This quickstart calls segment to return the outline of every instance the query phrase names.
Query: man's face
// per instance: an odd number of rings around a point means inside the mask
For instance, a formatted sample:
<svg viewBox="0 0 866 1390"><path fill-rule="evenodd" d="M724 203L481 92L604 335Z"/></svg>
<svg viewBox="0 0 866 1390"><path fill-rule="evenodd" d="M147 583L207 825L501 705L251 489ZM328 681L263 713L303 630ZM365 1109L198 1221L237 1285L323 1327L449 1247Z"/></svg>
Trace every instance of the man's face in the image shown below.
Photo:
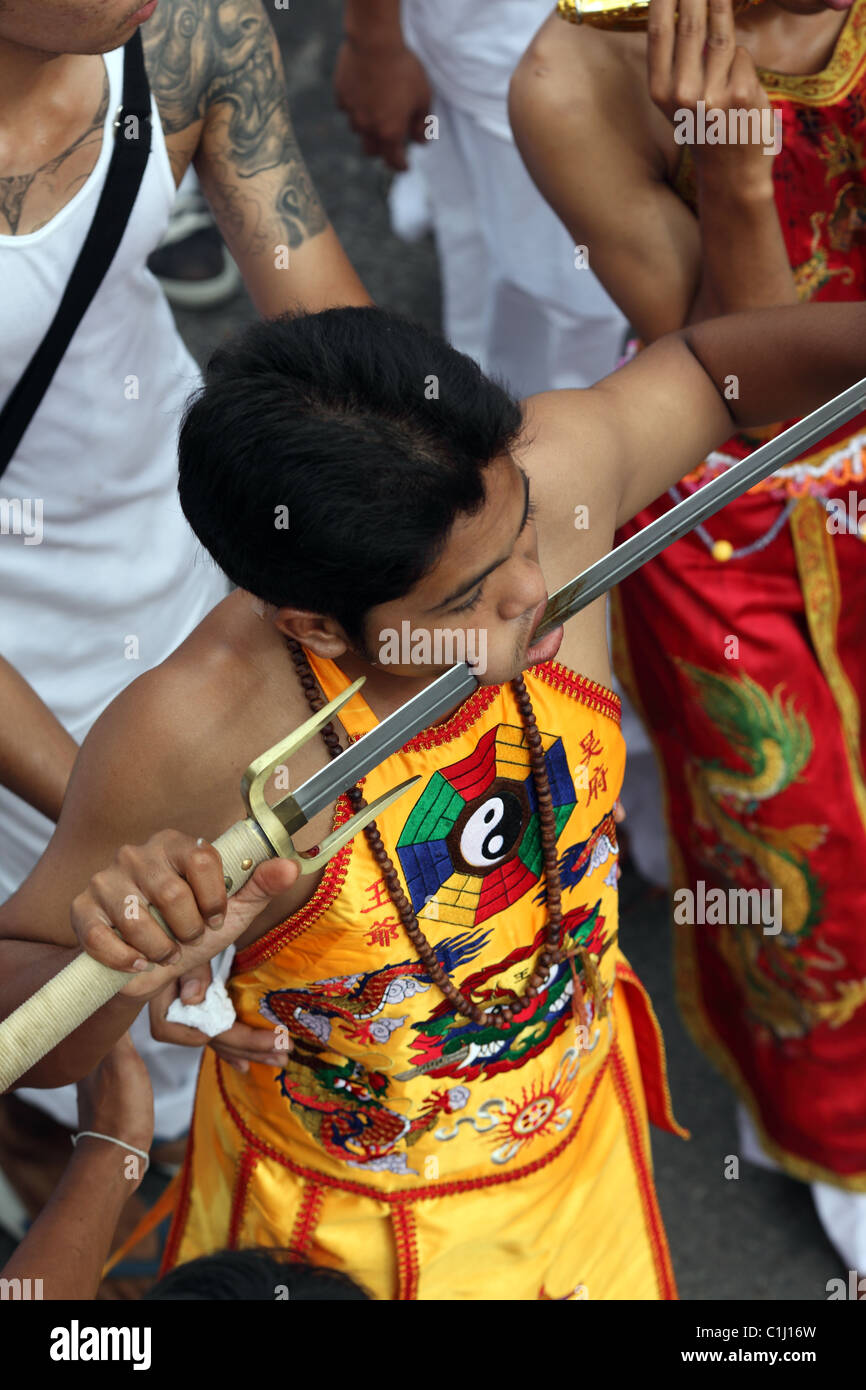
<svg viewBox="0 0 866 1390"><path fill-rule="evenodd" d="M483 684L503 684L536 660L550 659L558 647L560 634L547 639L527 659L531 641L547 600L547 590L538 559L536 529L532 519L527 479L508 456L490 463L485 476L486 503L474 516L458 516L439 560L407 596L371 609L364 624L367 652L381 671L417 678L439 673L459 661L467 660Z"/></svg>
<svg viewBox="0 0 866 1390"><path fill-rule="evenodd" d="M69 54L94 54L108 52L125 44L139 25L149 18L156 6L157 0L144 5L141 0L4 0L0 0L0 40L44 53Z"/></svg>

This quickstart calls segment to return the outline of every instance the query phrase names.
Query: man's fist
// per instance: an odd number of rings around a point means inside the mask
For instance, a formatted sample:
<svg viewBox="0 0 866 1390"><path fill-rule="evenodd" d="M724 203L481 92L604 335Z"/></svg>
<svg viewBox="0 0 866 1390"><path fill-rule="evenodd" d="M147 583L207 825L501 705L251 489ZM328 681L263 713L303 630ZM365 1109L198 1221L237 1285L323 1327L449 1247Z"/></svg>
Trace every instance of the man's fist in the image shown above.
<svg viewBox="0 0 866 1390"><path fill-rule="evenodd" d="M406 146L410 140L419 142L424 139L424 123L432 101L432 93L425 71L417 57L401 42L384 45L346 38L340 47L334 77L334 90L338 106L348 114L351 129L361 136L364 153L371 156L381 156L389 168L401 173L407 169Z"/></svg>
<svg viewBox="0 0 866 1390"><path fill-rule="evenodd" d="M143 846L122 846L111 866L93 876L87 889L73 900L71 912L72 927L84 951L114 969L140 974L122 992L127 995L152 999L172 980L209 961L243 934L272 898L288 891L296 880L300 869L290 861L275 858L260 864L245 886L228 902L220 857L211 845L176 831L159 831ZM171 940L148 910L150 903L159 910L175 939Z"/></svg>

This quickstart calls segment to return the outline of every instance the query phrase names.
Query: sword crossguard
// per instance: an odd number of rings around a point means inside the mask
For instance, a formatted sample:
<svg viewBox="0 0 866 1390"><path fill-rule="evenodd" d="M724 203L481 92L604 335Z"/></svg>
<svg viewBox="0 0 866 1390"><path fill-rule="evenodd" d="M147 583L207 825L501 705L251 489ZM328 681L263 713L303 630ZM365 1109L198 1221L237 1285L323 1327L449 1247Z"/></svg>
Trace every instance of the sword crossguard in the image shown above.
<svg viewBox="0 0 866 1390"><path fill-rule="evenodd" d="M324 725L354 696L364 683L365 677L360 677L310 718L252 762L246 770L241 781L241 790L251 818L275 854L298 863L302 875L316 872L358 833L404 793L419 777L412 777L384 793L327 836L311 853L301 853L295 849L291 835L306 822L306 818L298 807L291 811L292 797L285 798L281 804L286 810L279 816L265 798L265 788L271 777L292 755L319 733ZM227 889L236 891L240 884L227 872ZM247 871L248 854L241 862L242 871Z"/></svg>

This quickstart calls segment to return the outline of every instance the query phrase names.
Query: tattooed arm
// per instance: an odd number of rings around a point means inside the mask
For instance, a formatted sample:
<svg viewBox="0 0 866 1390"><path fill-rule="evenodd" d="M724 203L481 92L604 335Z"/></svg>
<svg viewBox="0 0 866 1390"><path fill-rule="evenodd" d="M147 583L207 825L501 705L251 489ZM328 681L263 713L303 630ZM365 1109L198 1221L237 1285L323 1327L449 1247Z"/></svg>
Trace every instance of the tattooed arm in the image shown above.
<svg viewBox="0 0 866 1390"><path fill-rule="evenodd" d="M150 80L160 111L176 175L191 157L224 239L236 260L257 310L266 317L298 304L310 312L334 305L370 303L319 201L293 131L278 44L261 0L164 0L143 30Z"/></svg>

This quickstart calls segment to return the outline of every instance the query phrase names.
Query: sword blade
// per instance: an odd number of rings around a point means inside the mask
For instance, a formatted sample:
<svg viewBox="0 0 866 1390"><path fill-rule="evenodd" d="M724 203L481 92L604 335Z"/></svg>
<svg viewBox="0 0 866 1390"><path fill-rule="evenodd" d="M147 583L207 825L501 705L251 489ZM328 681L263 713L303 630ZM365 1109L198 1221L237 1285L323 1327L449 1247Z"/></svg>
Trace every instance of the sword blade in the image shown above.
<svg viewBox="0 0 866 1390"><path fill-rule="evenodd" d="M538 639L574 615L730 502L861 412L866 406L866 381L865 377L790 427L774 439L763 445L614 549L551 596L533 640Z"/></svg>
<svg viewBox="0 0 866 1390"><path fill-rule="evenodd" d="M552 595L533 640L537 640L583 608L727 504L866 408L866 377L758 449L605 556ZM477 688L479 683L466 663L460 663L444 673L419 693L273 807L291 834L412 738L445 715Z"/></svg>
<svg viewBox="0 0 866 1390"><path fill-rule="evenodd" d="M325 767L311 777L296 791L284 798L272 808L292 833L364 776L424 729L448 713L478 687L478 681L466 663L460 663L447 671L345 750Z"/></svg>

